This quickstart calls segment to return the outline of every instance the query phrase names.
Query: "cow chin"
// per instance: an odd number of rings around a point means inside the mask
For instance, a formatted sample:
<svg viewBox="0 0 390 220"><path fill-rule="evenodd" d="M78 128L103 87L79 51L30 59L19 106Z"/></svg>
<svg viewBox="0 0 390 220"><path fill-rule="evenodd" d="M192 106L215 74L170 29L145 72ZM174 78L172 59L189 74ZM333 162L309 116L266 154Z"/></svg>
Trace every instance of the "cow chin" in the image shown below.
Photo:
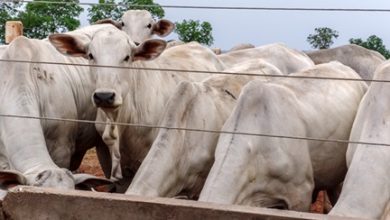
<svg viewBox="0 0 390 220"><path fill-rule="evenodd" d="M122 104L117 104L113 105L115 104L110 105L100 104L99 105L95 104L96 107L99 108L105 112L114 112L118 111L121 105Z"/></svg>

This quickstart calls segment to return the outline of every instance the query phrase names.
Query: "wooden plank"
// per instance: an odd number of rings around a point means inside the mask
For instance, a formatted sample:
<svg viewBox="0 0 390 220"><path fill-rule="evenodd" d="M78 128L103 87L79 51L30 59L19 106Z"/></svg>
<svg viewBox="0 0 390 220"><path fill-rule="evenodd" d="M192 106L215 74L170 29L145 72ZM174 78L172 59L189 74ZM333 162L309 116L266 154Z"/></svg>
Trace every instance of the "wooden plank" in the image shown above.
<svg viewBox="0 0 390 220"><path fill-rule="evenodd" d="M7 21L5 27L5 40L6 44L8 44L12 42L16 37L24 35L23 34L23 25L21 21Z"/></svg>
<svg viewBox="0 0 390 220"><path fill-rule="evenodd" d="M274 219L287 220L345 220L353 218L346 218L316 214L251 207L232 205L223 205L193 201L163 198L131 196L120 194L114 194L80 191L64 191L53 189L46 189L27 186L13 188L5 198L2 204L5 215L8 219L20 220L29 219L92 219L96 220L117 219L140 219L144 220L175 219L197 220L242 219L265 219L270 220Z"/></svg>

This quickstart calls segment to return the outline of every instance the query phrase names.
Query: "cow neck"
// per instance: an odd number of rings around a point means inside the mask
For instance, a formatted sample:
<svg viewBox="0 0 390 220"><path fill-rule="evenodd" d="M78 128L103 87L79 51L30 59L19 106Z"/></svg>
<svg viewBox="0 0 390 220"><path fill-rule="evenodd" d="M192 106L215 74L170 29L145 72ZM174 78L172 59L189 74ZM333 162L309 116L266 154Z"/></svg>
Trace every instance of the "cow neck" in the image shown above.
<svg viewBox="0 0 390 220"><path fill-rule="evenodd" d="M124 100L124 105L128 111L129 119L128 117L129 122L136 123L153 124L157 124L159 118L163 111L167 100L175 88L176 84L170 74L160 71L152 71L136 69L131 69L129 76L128 74L129 84L128 92ZM158 68L158 65L153 61L142 61L140 62L134 62L132 66L140 68Z"/></svg>
<svg viewBox="0 0 390 220"><path fill-rule="evenodd" d="M91 97L93 93L96 88L96 73L89 71L89 67L77 66L66 66L66 72L68 73L66 76L68 85L72 92L77 110L78 119L85 120L95 120L96 116L96 108L93 106ZM87 64L87 60L80 58L68 58L67 62L83 64Z"/></svg>

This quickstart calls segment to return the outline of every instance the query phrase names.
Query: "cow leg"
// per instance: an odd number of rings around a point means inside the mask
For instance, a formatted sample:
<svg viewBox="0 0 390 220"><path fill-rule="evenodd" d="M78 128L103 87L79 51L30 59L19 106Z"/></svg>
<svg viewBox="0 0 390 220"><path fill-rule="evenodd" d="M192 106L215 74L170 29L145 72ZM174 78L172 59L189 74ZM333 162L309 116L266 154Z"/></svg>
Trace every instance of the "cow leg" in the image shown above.
<svg viewBox="0 0 390 220"><path fill-rule="evenodd" d="M4 145L1 140L0 138L0 170L3 170L10 169L10 167L7 156L6 155L6 149Z"/></svg>
<svg viewBox="0 0 390 220"><path fill-rule="evenodd" d="M79 167L86 152L84 149L83 151L75 152L72 156L71 158L70 165L69 169L72 171L77 170Z"/></svg>
<svg viewBox="0 0 390 220"><path fill-rule="evenodd" d="M324 202L324 213L326 214L330 212L330 211L336 203L340 195L342 187L342 183L333 188L329 189L326 190Z"/></svg>
<svg viewBox="0 0 390 220"><path fill-rule="evenodd" d="M96 150L99 162L101 166L103 171L106 178L110 178L111 174L111 168L112 164L110 151L109 150L105 143L102 141L100 137L98 138L98 142L96 145Z"/></svg>

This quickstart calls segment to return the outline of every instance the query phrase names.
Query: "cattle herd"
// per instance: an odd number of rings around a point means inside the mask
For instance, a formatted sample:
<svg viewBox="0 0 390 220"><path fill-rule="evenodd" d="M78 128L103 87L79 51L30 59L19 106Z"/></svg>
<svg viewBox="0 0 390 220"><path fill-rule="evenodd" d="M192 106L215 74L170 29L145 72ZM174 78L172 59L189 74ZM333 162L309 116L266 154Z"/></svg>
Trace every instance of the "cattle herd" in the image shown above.
<svg viewBox="0 0 390 220"><path fill-rule="evenodd" d="M63 34L53 34L42 40L20 37L1 49L1 59L15 62L0 62L0 180L3 197L9 187L17 184L66 189L90 189L100 185L99 190L135 195L184 198L208 202L308 211L313 199L320 190L325 190L333 206L329 214L344 216L383 219L390 218L390 84L386 81L390 81L390 64L379 53L354 45L347 45L330 49L308 52L299 51L278 43L256 47L248 44L218 55L211 50L195 42L184 43L152 39L153 35L164 37L174 29L174 24L167 20L154 21L149 12L142 10L130 10L123 15L121 21L103 20L96 24ZM107 179L85 174L71 173L78 168L86 151L94 146ZM96 122L83 124L82 120ZM77 119L71 122L60 119Z"/></svg>

